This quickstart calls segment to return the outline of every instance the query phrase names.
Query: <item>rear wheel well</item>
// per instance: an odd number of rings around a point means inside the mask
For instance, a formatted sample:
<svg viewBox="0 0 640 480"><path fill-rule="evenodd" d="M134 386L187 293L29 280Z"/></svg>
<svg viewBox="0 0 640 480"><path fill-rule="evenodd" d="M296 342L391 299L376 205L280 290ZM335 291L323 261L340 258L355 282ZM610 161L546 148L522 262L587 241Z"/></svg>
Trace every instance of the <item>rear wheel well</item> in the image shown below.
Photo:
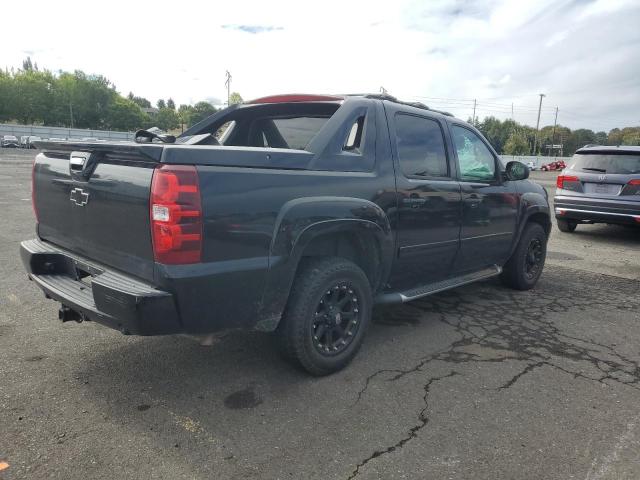
<svg viewBox="0 0 640 480"><path fill-rule="evenodd" d="M339 232L341 233L322 234L311 240L305 247L303 251L301 260L311 257L330 256L344 258L351 261L360 267L367 277L372 287L372 291L376 291L381 281L381 265L380 248L377 241L372 235L358 232Z"/></svg>
<svg viewBox="0 0 640 480"><path fill-rule="evenodd" d="M551 230L551 222L550 218L546 213L538 212L533 214L527 219L527 223L537 223L541 225L546 233L547 237L549 237Z"/></svg>

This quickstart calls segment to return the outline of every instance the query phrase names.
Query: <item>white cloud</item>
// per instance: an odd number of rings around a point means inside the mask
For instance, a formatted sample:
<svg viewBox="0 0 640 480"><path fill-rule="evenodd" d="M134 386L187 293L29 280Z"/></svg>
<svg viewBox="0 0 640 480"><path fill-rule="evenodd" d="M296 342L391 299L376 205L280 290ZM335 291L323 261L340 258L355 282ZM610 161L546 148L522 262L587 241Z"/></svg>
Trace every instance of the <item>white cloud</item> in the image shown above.
<svg viewBox="0 0 640 480"><path fill-rule="evenodd" d="M5 22L0 32L0 66L19 66L28 53L42 67L104 74L125 94L131 92L153 99L173 97L177 103L191 103L208 98L226 98L224 71L233 73L232 90L240 92L246 99L275 93L290 92L326 93L376 91L382 86L401 98L417 99L465 118L471 115L472 103L428 98L477 99L479 115L510 116L513 101L516 120L535 123L537 93L546 92L542 121L552 121L552 107L560 106L560 117L570 125L599 129L638 122L640 58L640 4L636 1L505 0L351 1L328 0L312 4L295 1L176 2L156 1L150 8L131 8L130 3L120 0L77 8L76 2L24 0L20 9L30 12L28 29L20 22Z"/></svg>

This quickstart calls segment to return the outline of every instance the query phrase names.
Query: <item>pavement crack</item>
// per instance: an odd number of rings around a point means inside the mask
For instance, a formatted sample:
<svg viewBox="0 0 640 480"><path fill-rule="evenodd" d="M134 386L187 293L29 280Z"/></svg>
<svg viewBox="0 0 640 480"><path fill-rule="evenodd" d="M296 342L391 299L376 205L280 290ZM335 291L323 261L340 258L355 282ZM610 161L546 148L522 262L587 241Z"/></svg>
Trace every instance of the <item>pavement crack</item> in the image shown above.
<svg viewBox="0 0 640 480"><path fill-rule="evenodd" d="M515 375L504 384L497 388L500 390L507 389L514 385L521 377L542 366L549 365L547 361L540 361L535 363L529 364L521 371Z"/></svg>
<svg viewBox="0 0 640 480"><path fill-rule="evenodd" d="M416 437L420 431L429 423L430 418L428 414L429 408L429 395L433 384L440 381L460 374L454 370L449 373L438 377L430 377L423 388L424 390L423 399L424 405L418 415L418 423L409 429L406 435L394 444L373 452L370 456L361 461L355 468L346 480L351 480L357 476L362 468L370 462L375 459L400 449L406 444Z"/></svg>

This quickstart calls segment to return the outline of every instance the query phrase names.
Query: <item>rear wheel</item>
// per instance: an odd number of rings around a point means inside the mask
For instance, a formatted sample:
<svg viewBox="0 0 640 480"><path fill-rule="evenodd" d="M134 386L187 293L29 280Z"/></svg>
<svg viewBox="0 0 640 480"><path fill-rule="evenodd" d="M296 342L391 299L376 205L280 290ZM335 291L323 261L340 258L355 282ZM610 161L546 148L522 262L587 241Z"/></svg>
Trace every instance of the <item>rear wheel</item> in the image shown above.
<svg viewBox="0 0 640 480"><path fill-rule="evenodd" d="M570 233L575 231L577 226L577 222L564 219L556 219L557 225L559 230L566 233Z"/></svg>
<svg viewBox="0 0 640 480"><path fill-rule="evenodd" d="M547 236L543 227L537 223L528 223L512 256L505 265L501 276L501 280L505 285L518 290L527 290L533 288L537 282L542 272L546 257Z"/></svg>
<svg viewBox="0 0 640 480"><path fill-rule="evenodd" d="M342 258L324 257L305 260L296 276L284 314L276 333L280 347L286 357L301 366L313 375L326 375L344 368L353 358L359 350L370 322L372 307L372 296L370 284L364 272L354 263Z"/></svg>

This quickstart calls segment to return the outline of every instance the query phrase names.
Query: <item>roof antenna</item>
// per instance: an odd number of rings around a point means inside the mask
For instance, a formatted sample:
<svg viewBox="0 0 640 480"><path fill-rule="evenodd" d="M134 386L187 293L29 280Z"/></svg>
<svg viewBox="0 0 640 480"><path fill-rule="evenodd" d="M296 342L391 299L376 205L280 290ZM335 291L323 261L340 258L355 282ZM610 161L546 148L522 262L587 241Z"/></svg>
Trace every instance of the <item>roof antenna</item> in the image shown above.
<svg viewBox="0 0 640 480"><path fill-rule="evenodd" d="M380 93L384 94L384 95L388 94L387 88L386 90L383 86L380 86Z"/></svg>

